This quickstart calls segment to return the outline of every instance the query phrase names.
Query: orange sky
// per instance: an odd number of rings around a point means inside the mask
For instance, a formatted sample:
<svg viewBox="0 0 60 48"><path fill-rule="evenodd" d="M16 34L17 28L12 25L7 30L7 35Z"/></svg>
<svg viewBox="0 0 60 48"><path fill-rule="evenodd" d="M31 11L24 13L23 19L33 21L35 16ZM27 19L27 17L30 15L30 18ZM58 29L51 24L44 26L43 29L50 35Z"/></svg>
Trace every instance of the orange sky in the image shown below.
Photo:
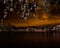
<svg viewBox="0 0 60 48"><path fill-rule="evenodd" d="M60 15L56 16L58 15L47 14L43 13L43 9L41 8L39 8L36 13L35 17L32 16L35 14L30 12L30 15L27 20L24 20L20 18L22 15L22 14L19 10L19 13L15 12L13 12L9 13L9 14L5 20L4 19L5 22L16 26L19 27L32 26L47 25L48 24L60 24ZM17 11L17 10L16 9L16 11Z"/></svg>
<svg viewBox="0 0 60 48"><path fill-rule="evenodd" d="M26 20L21 19L17 16L14 16L9 19L5 20L5 22L9 22L7 23L14 25L18 27L22 27L33 26L38 26L42 25L55 24L59 24L60 23L60 19L57 18L60 18L60 17L55 16L55 18L53 18L49 19L48 17L44 15L45 16L43 16L40 18L35 17L37 18L30 18Z"/></svg>

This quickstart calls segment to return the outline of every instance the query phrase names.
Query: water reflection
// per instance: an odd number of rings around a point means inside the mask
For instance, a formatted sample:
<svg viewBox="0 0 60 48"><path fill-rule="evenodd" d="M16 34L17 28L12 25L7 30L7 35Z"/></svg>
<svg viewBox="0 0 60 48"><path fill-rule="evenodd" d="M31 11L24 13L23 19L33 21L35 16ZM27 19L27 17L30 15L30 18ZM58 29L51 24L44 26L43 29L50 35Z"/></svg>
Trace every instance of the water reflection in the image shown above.
<svg viewBox="0 0 60 48"><path fill-rule="evenodd" d="M60 34L60 33L56 32L57 33L53 32L54 33L50 32L48 33L44 33L40 32L42 33L22 33L18 34L17 32L16 36L15 40L16 38L16 42L27 42L40 43L47 43L52 42L50 43L55 42L59 42L60 40L60 36L59 38Z"/></svg>

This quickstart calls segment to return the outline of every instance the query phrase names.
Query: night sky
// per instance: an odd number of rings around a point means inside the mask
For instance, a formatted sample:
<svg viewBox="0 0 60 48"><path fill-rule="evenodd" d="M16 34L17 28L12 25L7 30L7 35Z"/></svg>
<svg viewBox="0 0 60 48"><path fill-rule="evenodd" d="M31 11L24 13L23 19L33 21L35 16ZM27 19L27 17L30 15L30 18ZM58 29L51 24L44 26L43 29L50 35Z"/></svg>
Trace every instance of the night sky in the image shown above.
<svg viewBox="0 0 60 48"><path fill-rule="evenodd" d="M37 10L36 17L37 18L31 17L35 14L31 12L30 13L30 17L29 15L28 20L25 20L21 19L22 13L20 10L16 9L12 12L8 10L6 12L8 13L5 19L4 20L5 22L16 26L33 26L34 24L34 26L43 25L41 23L46 24L60 23L60 19L53 19L55 18L60 18L60 13L59 15L60 11L59 13L60 7L60 0L58 0L57 6L56 4L57 0L47 0L50 4L49 10L51 11L49 15L48 13L47 15L41 11L43 11L43 9L42 8ZM4 16L4 12L3 14L4 10L5 8L6 10L6 4L3 3L3 1L0 1L0 18L1 20ZM54 20L57 20L57 22L54 22ZM52 19L48 19L51 17ZM43 19L46 18L48 20ZM55 5L56 5L56 6L55 7ZM48 16L48 17L47 18L47 16ZM35 23L36 23L37 24L35 24ZM40 23L39 23L39 22L40 22Z"/></svg>

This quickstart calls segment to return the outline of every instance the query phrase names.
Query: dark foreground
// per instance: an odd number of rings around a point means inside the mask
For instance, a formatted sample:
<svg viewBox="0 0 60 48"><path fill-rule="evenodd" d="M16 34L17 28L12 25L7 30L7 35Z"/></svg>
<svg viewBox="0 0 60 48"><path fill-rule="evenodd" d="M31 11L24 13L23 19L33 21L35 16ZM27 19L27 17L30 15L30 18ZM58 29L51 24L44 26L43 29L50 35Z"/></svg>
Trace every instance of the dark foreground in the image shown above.
<svg viewBox="0 0 60 48"><path fill-rule="evenodd" d="M39 48L37 47L42 48L49 48L53 47L54 48L54 47L58 48L60 45L60 32L58 33L59 32L54 33L56 32L51 33L53 32L47 33L16 33L10 32L12 33L0 33L0 45L1 43L0 47L7 47L10 48L8 47L13 48L17 48L17 46L20 48L26 48L24 47L31 48L36 48L34 47ZM3 45L4 46L2 46L2 45Z"/></svg>

